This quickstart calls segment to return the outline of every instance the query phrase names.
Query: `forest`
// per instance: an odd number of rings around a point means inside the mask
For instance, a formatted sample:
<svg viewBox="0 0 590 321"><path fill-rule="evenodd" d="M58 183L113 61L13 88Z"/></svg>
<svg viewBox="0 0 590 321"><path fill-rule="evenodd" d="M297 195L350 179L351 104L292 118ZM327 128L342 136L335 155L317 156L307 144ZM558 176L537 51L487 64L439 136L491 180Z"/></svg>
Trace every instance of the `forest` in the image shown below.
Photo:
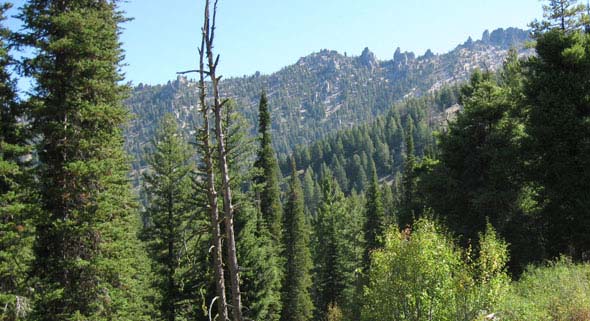
<svg viewBox="0 0 590 321"><path fill-rule="evenodd" d="M474 70L468 80L406 98L380 85L368 86L368 100L394 102L374 117L323 133L282 139L277 153L273 131L277 123L267 90L248 93L257 97L257 117L244 116L238 100L228 98L217 66L224 63L215 46L219 0L204 0L198 35L197 65L178 74L195 76L189 120L182 123L173 112L162 116L147 145L129 144L129 124L135 116L128 104L131 91L121 70L124 54L120 40L122 26L128 19L117 0L28 0L18 9L19 31L5 26L11 3L1 2L0 11L0 321L216 320L221 321L464 321L489 320L590 321L590 7L575 0L543 0L544 16L530 23L528 46L534 54L520 56L517 48L511 49L498 70ZM16 84L25 77L33 82L26 94ZM523 33L510 29L521 40ZM363 73L363 82L373 79Z"/></svg>

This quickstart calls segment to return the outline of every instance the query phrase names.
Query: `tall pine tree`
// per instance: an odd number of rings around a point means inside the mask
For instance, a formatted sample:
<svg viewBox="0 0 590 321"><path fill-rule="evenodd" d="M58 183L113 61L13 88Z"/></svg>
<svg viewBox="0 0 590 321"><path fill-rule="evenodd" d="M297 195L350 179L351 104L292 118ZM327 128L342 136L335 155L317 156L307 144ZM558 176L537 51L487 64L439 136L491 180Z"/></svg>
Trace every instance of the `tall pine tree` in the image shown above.
<svg viewBox="0 0 590 321"><path fill-rule="evenodd" d="M406 122L407 129L405 135L405 155L402 182L402 194L398 217L398 222L401 228L403 228L412 223L416 214L414 197L416 186L416 161L414 141L414 121L410 114L408 116Z"/></svg>
<svg viewBox="0 0 590 321"><path fill-rule="evenodd" d="M195 312L196 307L201 307L194 300L198 298L198 293L185 285L193 283L192 278L186 279L188 272L192 274L190 262L194 250L194 234L200 233L194 228L195 207L192 198L193 193L191 176L192 170L190 163L192 156L191 148L180 135L176 121L172 115L168 114L163 118L153 141L153 150L147 157L149 168L144 175L144 181L148 204L145 216L146 225L144 233L154 265L154 270L159 276L155 282L161 296L160 309L162 318L169 321L181 320Z"/></svg>
<svg viewBox="0 0 590 321"><path fill-rule="evenodd" d="M541 214L545 223L548 254L555 257L565 252L577 259L587 259L590 252L590 199L587 194L590 189L590 140L590 101L587 94L590 89L590 35L580 30L573 30L566 26L564 31L560 26L537 35L536 56L529 59L524 68L526 79L524 88L529 115L527 122L527 132L530 136L530 157L528 161L532 170L530 179L539 186L538 196L539 204L544 204ZM558 21L562 14L557 14Z"/></svg>
<svg viewBox="0 0 590 321"><path fill-rule="evenodd" d="M339 304L340 297L344 287L344 277L339 269L341 261L340 236L338 233L338 221L344 218L345 210L344 196L333 177L330 176L323 179L321 186L322 198L317 213L316 219L313 223L314 231L313 237L314 253L313 286L314 304L316 308L316 315L315 319L324 320L327 312L330 305Z"/></svg>
<svg viewBox="0 0 590 321"><path fill-rule="evenodd" d="M263 91L260 98L259 109L259 133L260 145L255 166L261 172L255 179L256 183L261 184L260 201L260 207L262 216L268 226L272 236L278 245L282 237L282 206L280 198L280 190L279 186L280 178L280 172L274 150L272 146L271 129L271 118L266 95Z"/></svg>
<svg viewBox="0 0 590 321"><path fill-rule="evenodd" d="M40 197L43 214L37 221L36 256L33 273L38 279L35 289L38 297L34 316L40 320L145 320L151 311L142 298L149 293L144 287L147 262L136 236L139 223L136 206L127 177L129 169L123 147L122 127L129 116L122 104L128 88L119 84L122 79L120 68L122 53L118 36L120 32L119 24L125 20L118 8L118 1L76 0L65 1L31 0L23 8L21 15L25 32L21 35L22 43L31 47L36 56L25 61L26 69L35 82L30 102L34 106L33 127L38 138Z"/></svg>
<svg viewBox="0 0 590 321"><path fill-rule="evenodd" d="M244 317L249 320L259 320L278 321L281 310L281 286L283 261L280 255L279 248L269 232L267 224L261 216L254 200L256 199L254 190L245 188L248 184L259 171L253 168L251 160L255 150L253 141L248 135L250 126L238 113L234 111L235 105L231 100L226 107L226 120L224 126L226 130L228 157L232 178L234 197L238 205L235 210L237 241L236 247L241 269L241 289L244 307Z"/></svg>
<svg viewBox="0 0 590 321"><path fill-rule="evenodd" d="M283 308L281 316L281 321L306 321L311 319L313 314L313 305L310 294L311 280L310 272L312 265L311 255L309 246L310 236L310 228L304 213L303 194L294 159L292 157L292 171L287 203L285 209L284 228L285 226L284 241L285 245L286 269L285 281L283 289Z"/></svg>
<svg viewBox="0 0 590 321"><path fill-rule="evenodd" d="M27 129L23 122L19 122L19 118L24 116L22 107L16 101L15 85L9 74L8 68L12 62L7 41L10 33L6 28L0 25L0 320L20 320L25 318L31 306L27 277L32 259L32 247L34 231L32 219L33 203L31 186L28 181L28 171L23 156L30 152L26 143ZM4 13L11 7L7 3L0 5L0 21L5 20Z"/></svg>
<svg viewBox="0 0 590 321"><path fill-rule="evenodd" d="M365 253L365 271L368 271L370 263L370 253L382 246L382 239L384 228L384 210L382 197L374 162L371 162L371 172L372 178L366 196L366 216L364 232L365 232L365 244L366 248Z"/></svg>

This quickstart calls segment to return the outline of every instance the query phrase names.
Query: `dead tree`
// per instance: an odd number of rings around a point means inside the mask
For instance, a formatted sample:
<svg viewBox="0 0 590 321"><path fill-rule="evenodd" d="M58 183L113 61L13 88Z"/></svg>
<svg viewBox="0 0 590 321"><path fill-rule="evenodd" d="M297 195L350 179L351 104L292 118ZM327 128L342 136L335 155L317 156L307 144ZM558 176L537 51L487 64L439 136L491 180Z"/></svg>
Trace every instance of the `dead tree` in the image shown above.
<svg viewBox="0 0 590 321"><path fill-rule="evenodd" d="M206 99L207 95L206 80L208 74L204 69L205 56L209 41L209 0L205 5L204 22L202 33L201 45L199 49L199 100L200 110L203 120L202 126L199 130L198 140L203 154L203 170L206 174L205 185L212 237L212 245L211 250L213 258L215 280L216 286L217 304L219 317L223 321L229 320L228 314L223 263L223 250L218 203L218 197L215 185L215 170L213 160L214 149L212 146L210 135L210 123L209 116L211 108ZM213 311L209 311L210 316Z"/></svg>
<svg viewBox="0 0 590 321"><path fill-rule="evenodd" d="M206 18L205 39L208 72L211 82L213 97L213 108L215 119L215 133L217 148L218 165L221 176L225 229L226 235L227 257L231 286L232 312L234 321L243 321L241 297L239 281L239 267L237 257L234 228L234 211L232 202L232 198L229 169L227 158L226 143L223 127L223 107L227 100L222 101L220 97L219 88L219 83L221 76L217 77L216 70L219 60L219 54L214 59L213 46L216 24L217 0L214 3L212 21L210 25L208 12ZM206 12L209 8L209 0L206 0Z"/></svg>
<svg viewBox="0 0 590 321"><path fill-rule="evenodd" d="M223 200L224 224L226 236L227 258L231 287L231 291L232 313L234 321L243 321L240 287L239 268L237 257L234 227L234 213L230 181L229 167L227 158L226 141L223 128L223 115L222 110L227 100L222 101L220 97L219 88L219 83L221 76L217 77L216 70L219 60L219 55L214 56L213 49L213 43L215 34L217 6L218 0L214 2L212 19L210 19L210 1L206 0L205 11L205 19L203 31L203 36L207 59L207 73L210 79L213 97L213 109L215 121L215 142L217 146L217 152L219 171L221 175L221 179ZM201 75L206 74L201 65Z"/></svg>

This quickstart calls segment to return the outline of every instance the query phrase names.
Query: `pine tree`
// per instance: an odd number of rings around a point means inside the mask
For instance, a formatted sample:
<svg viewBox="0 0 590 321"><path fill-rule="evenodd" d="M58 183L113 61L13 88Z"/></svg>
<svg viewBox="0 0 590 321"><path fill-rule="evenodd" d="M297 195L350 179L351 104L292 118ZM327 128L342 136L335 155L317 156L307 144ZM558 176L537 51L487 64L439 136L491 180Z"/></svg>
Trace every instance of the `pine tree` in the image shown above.
<svg viewBox="0 0 590 321"><path fill-rule="evenodd" d="M155 266L153 270L161 276L155 282L161 296L160 309L163 319L171 321L185 318L187 313L194 313L195 307L199 306L194 300L199 297L196 291L185 290L183 285L192 282L183 278L190 267L191 257L195 249L192 235L200 232L194 230L195 207L192 198L191 160L192 154L190 147L181 137L175 119L170 113L163 118L153 141L153 150L147 158L149 171L144 174L145 192L149 201L145 216L146 226L143 231L149 246L150 253Z"/></svg>
<svg viewBox="0 0 590 321"><path fill-rule="evenodd" d="M246 308L244 314L247 319L258 320L278 321L281 313L281 286L283 261L263 219L257 216L256 210L253 204L248 203L251 195L247 194L235 193L236 200L242 204L236 208L236 222L238 258L243 269L241 276L242 284L243 303Z"/></svg>
<svg viewBox="0 0 590 321"><path fill-rule="evenodd" d="M21 35L22 44L32 47L35 56L25 61L27 70L36 83L30 101L35 108L33 115L35 133L38 138L40 196L43 215L38 219L33 272L37 278L35 317L40 320L145 320L151 309L143 300L148 293L144 278L148 276L146 256L137 239L139 221L127 174L129 169L123 147L122 127L129 116L121 103L128 89L118 83L123 79L119 69L122 57L118 35L120 31L119 24L125 20L118 8L117 1L99 1L79 0L63 1L33 0L24 6L21 15L26 33Z"/></svg>
<svg viewBox="0 0 590 321"><path fill-rule="evenodd" d="M366 216L364 229L365 237L365 246L364 267L365 273L368 273L370 266L370 255L372 251L379 249L382 245L382 240L381 240L384 228L384 209L383 207L381 191L378 180L374 162L371 162L371 169L372 177L366 197Z"/></svg>
<svg viewBox="0 0 590 321"><path fill-rule="evenodd" d="M281 283L283 274L282 269L284 263L279 253L280 249L272 238L265 220L260 214L255 202L255 191L247 188L252 180L260 171L252 167L251 160L254 154L254 141L249 136L250 125L235 110L235 104L231 100L226 106L226 120L224 126L226 130L228 157L232 178L232 188L237 205L235 210L237 239L236 244L238 258L241 265L241 289L244 307L244 318L251 320L258 320L279 321L281 309Z"/></svg>
<svg viewBox="0 0 590 321"><path fill-rule="evenodd" d="M255 180L257 184L262 184L262 190L260 193L260 205L262 216L266 222L275 241L279 245L282 238L282 207L280 199L279 177L280 173L277 160L272 145L272 140L270 131L271 127L271 118L266 95L263 91L260 98L259 109L259 133L260 145L255 166L261 173Z"/></svg>
<svg viewBox="0 0 590 321"><path fill-rule="evenodd" d="M317 182L314 179L314 175L312 167L308 167L304 174L303 183L304 201L306 213L306 217L311 217L315 216L315 214L317 207L317 198L318 191L317 193L316 186Z"/></svg>
<svg viewBox="0 0 590 321"><path fill-rule="evenodd" d="M550 257L566 253L577 259L584 259L590 251L590 201L587 194L590 189L590 177L588 169L590 165L590 105L588 101L590 67L590 35L581 31L569 32L556 28L539 35L536 40L536 56L531 58L525 65L525 86L526 102L529 112L527 120L527 132L530 136L529 162L531 171L530 180L541 187L536 198L543 207L541 213L545 226L545 236Z"/></svg>
<svg viewBox="0 0 590 321"><path fill-rule="evenodd" d="M25 318L31 307L30 293L27 289L29 285L27 278L32 260L32 246L34 235L34 228L32 220L33 206L35 200L31 198L33 192L28 179L30 175L23 158L30 152L26 142L28 128L17 119L23 116L23 106L17 103L14 82L9 75L8 68L12 62L7 41L10 34L8 29L0 25L0 320L21 320ZM0 6L0 21L3 22L5 18L4 14L12 5L5 3Z"/></svg>
<svg viewBox="0 0 590 321"><path fill-rule="evenodd" d="M316 315L315 319L324 320L330 304L338 304L344 287L344 277L339 268L341 262L340 235L338 235L338 221L344 219L345 211L344 196L333 177L324 177L321 186L322 195L316 219L313 223L314 231L313 235L314 253L313 285L314 305L316 309Z"/></svg>
<svg viewBox="0 0 590 321"><path fill-rule="evenodd" d="M393 190L393 186L387 184L382 185L382 202L384 210L384 226L388 226L393 224L397 224L397 218L395 214L396 200Z"/></svg>
<svg viewBox="0 0 590 321"><path fill-rule="evenodd" d="M547 20L539 21L535 20L531 25L535 34L539 35L551 29L559 29L562 31L570 31L579 29L587 24L588 16L585 15L587 9L585 5L579 4L579 0L546 0L547 4L543 5L544 17Z"/></svg>
<svg viewBox="0 0 590 321"><path fill-rule="evenodd" d="M281 321L306 321L311 319L313 314L313 306L310 294L311 281L310 270L312 266L311 254L309 246L310 236L310 229L309 224L306 220L304 212L303 195L294 159L292 157L292 171L287 203L285 209L284 225L285 229L284 237L286 264L286 269L285 282L283 288L283 308L281 316Z"/></svg>
<svg viewBox="0 0 590 321"><path fill-rule="evenodd" d="M407 129L405 135L405 144L406 142L405 150L404 167L402 179L402 193L399 217L399 222L400 227L405 228L406 225L411 224L416 214L414 208L414 202L415 204L414 196L416 185L416 174L415 176L416 161L414 141L414 121L411 116L408 116L406 122Z"/></svg>

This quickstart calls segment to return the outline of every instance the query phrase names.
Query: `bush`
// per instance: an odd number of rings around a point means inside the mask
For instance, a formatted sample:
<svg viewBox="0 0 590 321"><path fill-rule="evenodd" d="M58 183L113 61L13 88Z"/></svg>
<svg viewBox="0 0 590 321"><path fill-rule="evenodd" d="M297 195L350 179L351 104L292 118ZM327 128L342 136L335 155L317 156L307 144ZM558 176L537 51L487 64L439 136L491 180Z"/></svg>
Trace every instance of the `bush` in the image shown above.
<svg viewBox="0 0 590 321"><path fill-rule="evenodd" d="M507 260L507 245L499 239L490 225L485 234L480 237L479 251L475 254L470 251L462 251L455 246L451 238L436 224L430 220L422 219L415 223L414 232L390 230L386 233L385 247L373 253L369 284L365 290L365 302L362 313L363 319L367 321L430 320L473 320L489 311L506 292L509 280L505 272L505 267Z"/></svg>
<svg viewBox="0 0 590 321"><path fill-rule="evenodd" d="M519 281L514 283L509 294L500 306L502 320L513 321L526 321L530 320L543 321L585 321L590 320L590 264L575 264L566 258L563 258L544 267L530 267L523 275Z"/></svg>

